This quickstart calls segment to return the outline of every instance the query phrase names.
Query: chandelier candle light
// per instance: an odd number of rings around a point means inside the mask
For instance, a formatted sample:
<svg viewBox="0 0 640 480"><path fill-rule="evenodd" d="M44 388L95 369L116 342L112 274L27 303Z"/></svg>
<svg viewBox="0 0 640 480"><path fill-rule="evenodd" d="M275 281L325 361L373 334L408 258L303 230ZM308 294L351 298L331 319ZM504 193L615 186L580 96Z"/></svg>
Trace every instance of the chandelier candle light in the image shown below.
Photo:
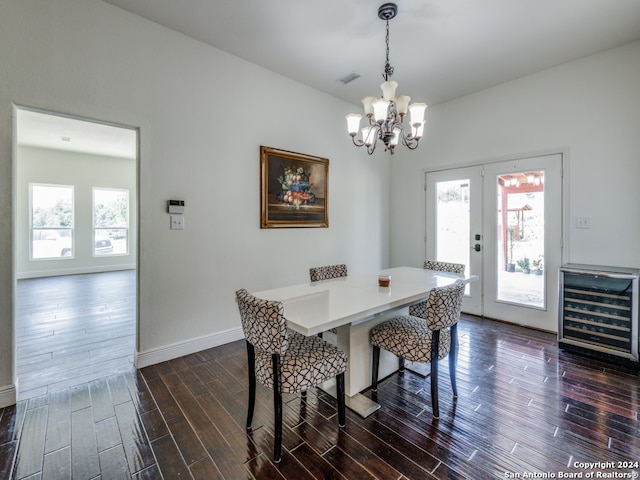
<svg viewBox="0 0 640 480"><path fill-rule="evenodd" d="M396 96L397 82L390 80L394 70L389 61L389 20L395 17L397 13L397 5L393 3L385 3L378 9L378 17L386 22L386 61L383 76L385 81L381 84L382 98L368 96L362 99L365 115L368 120L368 125L360 129L361 114L350 114L346 116L348 131L355 145L359 147L365 146L369 155L373 153L379 139L385 143L385 150L393 154L395 147L401 139L403 144L411 150L416 149L423 133L424 123L424 114L427 107L426 103L416 103L409 105L410 97L405 95ZM405 130L403 120L408 110L411 118L410 124L411 130L408 134ZM361 133L361 138L356 139L359 129Z"/></svg>

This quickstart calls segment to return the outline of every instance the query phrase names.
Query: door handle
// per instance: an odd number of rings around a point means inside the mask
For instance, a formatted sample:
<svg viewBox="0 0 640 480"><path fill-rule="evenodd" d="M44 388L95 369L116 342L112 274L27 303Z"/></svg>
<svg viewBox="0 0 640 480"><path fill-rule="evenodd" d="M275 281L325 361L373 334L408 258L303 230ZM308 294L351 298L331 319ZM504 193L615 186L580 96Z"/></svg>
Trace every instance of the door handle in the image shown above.
<svg viewBox="0 0 640 480"><path fill-rule="evenodd" d="M478 243L476 243L474 247L472 247L476 252L480 252L481 250L481 245Z"/></svg>

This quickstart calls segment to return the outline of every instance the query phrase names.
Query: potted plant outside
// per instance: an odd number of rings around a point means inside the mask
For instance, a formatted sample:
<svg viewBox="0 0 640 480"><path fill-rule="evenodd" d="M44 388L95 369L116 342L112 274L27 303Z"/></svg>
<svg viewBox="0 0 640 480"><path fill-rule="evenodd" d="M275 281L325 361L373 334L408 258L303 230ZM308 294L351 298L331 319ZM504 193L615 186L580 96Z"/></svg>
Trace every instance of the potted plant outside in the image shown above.
<svg viewBox="0 0 640 480"><path fill-rule="evenodd" d="M544 266L543 263L543 257L541 254L537 259L533 260L532 265L534 274L538 275L542 275Z"/></svg>
<svg viewBox="0 0 640 480"><path fill-rule="evenodd" d="M517 261L518 266L520 267L523 273L528 274L530 273L530 261L528 257L525 257Z"/></svg>

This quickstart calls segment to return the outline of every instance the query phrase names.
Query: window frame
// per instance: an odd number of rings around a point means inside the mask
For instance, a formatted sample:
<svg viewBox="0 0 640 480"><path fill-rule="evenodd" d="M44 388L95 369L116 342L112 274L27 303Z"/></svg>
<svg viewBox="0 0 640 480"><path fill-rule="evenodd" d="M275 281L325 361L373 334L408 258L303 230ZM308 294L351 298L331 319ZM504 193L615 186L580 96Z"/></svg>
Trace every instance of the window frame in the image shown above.
<svg viewBox="0 0 640 480"><path fill-rule="evenodd" d="M49 183L29 182L29 261L34 261L69 260L75 258L75 185L69 185ZM34 188L45 187L60 188L70 190L71 194L71 226L56 226L52 225L40 226L34 226ZM42 231L68 231L70 234L61 236L71 238L69 251L71 255L47 256L34 257L34 246L35 230Z"/></svg>
<svg viewBox="0 0 640 480"><path fill-rule="evenodd" d="M130 211L131 207L130 194L130 189L126 188L110 187L94 187L92 189L92 246L91 250L93 258L120 256L126 256L130 255ZM126 194L126 212L125 225L121 226L105 226L96 224L96 191L105 191L120 192ZM97 235L98 230L125 230L125 252L120 252L113 248L112 251L103 253L96 253L96 240L102 236Z"/></svg>

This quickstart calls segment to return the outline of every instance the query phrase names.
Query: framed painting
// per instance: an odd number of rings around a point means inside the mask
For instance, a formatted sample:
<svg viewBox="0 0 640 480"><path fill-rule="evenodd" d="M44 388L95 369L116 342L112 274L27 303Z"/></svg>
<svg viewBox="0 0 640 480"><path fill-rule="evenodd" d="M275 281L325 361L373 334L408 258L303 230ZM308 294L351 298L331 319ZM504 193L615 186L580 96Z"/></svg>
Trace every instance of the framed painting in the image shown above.
<svg viewBox="0 0 640 480"><path fill-rule="evenodd" d="M261 228L328 227L328 175L329 159L262 146L260 146L261 193Z"/></svg>

